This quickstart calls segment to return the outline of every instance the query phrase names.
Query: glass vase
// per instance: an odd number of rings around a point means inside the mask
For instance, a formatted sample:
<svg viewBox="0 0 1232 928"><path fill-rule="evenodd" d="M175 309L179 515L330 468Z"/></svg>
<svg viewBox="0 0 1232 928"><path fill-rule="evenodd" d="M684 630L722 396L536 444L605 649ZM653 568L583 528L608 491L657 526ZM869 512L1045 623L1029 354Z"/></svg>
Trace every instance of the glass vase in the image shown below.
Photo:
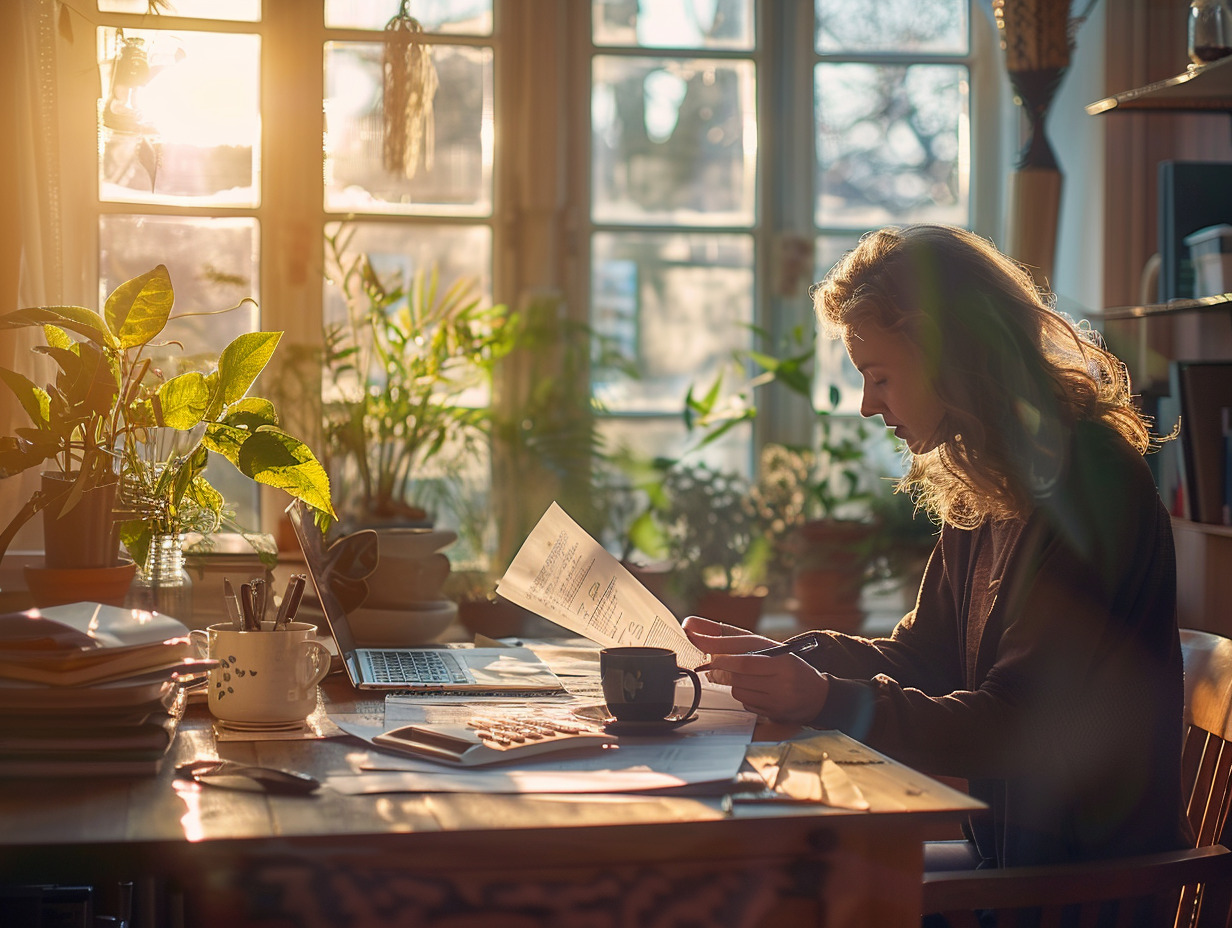
<svg viewBox="0 0 1232 928"><path fill-rule="evenodd" d="M130 607L155 611L174 618L191 627L193 599L191 578L184 566L183 536L177 533L157 533L151 540L145 563L132 583L130 599Z"/></svg>

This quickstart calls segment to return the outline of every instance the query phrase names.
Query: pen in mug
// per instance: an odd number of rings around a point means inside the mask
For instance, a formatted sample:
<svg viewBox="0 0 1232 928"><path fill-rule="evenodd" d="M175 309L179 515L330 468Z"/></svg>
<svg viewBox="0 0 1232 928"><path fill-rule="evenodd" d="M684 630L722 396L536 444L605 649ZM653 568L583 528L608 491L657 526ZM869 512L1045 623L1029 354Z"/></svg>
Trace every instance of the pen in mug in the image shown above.
<svg viewBox="0 0 1232 928"><path fill-rule="evenodd" d="M228 577L224 579L224 602L228 616L237 631L245 628L240 601Z"/></svg>

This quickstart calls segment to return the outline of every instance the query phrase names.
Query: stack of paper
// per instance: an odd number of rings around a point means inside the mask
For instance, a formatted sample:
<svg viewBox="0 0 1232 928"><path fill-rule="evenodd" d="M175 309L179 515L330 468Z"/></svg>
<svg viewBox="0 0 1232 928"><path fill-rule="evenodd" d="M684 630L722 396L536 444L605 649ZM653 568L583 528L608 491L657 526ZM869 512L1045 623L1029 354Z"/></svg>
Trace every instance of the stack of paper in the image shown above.
<svg viewBox="0 0 1232 928"><path fill-rule="evenodd" d="M183 624L160 614L93 603L80 603L0 615L0 775L17 776L125 775L156 772L170 743L185 702L181 684L213 664L198 659Z"/></svg>

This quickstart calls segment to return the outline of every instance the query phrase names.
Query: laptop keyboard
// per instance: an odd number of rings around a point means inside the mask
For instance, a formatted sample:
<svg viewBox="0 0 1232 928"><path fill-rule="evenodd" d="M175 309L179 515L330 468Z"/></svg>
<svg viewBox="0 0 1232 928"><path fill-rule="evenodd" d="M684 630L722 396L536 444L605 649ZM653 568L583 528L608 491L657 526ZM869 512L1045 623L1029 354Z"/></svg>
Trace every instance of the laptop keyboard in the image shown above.
<svg viewBox="0 0 1232 928"><path fill-rule="evenodd" d="M465 673L452 656L447 657L437 651L368 650L374 682L384 684L427 685L466 684L468 680Z"/></svg>

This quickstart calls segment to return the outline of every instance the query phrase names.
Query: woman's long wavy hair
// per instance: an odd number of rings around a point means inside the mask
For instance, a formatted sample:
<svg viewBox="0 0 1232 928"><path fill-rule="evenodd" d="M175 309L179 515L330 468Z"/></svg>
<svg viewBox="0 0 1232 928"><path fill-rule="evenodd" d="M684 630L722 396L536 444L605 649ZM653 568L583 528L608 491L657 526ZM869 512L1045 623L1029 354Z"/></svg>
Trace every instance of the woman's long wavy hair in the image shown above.
<svg viewBox="0 0 1232 928"><path fill-rule="evenodd" d="M980 236L959 228L922 224L870 232L832 268L812 294L822 333L841 338L869 322L907 335L920 350L945 411L936 449L912 457L910 469L897 488L912 495L918 505L948 524L969 529L988 519L1025 517L1056 480L1073 425L1084 420L1105 422L1142 454L1153 444L1149 423L1133 404L1126 367L1104 347L1097 332L1077 326L1053 309L1052 298L1038 289L1027 271Z"/></svg>

